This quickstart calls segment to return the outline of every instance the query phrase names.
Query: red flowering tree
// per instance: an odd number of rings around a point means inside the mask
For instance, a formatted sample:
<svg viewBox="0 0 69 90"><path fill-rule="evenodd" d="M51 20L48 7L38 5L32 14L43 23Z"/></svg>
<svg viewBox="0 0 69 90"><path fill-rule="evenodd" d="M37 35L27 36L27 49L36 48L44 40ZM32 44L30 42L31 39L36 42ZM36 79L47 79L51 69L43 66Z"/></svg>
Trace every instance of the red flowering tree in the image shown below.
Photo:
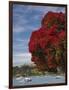
<svg viewBox="0 0 69 90"><path fill-rule="evenodd" d="M66 25L65 20L65 15L64 13L60 13L48 12L44 17L42 20L41 24L42 24L40 29L36 30L37 31L32 32L32 34L30 38L29 45L29 51L32 55L32 59L31 57L32 62L34 62L39 70L46 71L46 70L49 71L55 71L55 72L57 71L57 67L61 67L62 71L63 70L65 69L66 55L66 32L65 23Z"/></svg>

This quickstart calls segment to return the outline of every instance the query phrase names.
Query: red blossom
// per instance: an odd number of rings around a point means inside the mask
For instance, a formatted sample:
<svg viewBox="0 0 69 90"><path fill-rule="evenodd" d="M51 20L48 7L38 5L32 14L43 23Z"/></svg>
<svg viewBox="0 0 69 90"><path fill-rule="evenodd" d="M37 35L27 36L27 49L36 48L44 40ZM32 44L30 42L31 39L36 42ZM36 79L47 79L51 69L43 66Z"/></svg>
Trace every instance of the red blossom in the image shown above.
<svg viewBox="0 0 69 90"><path fill-rule="evenodd" d="M40 59L38 57L34 56L33 55L31 60L34 62L36 62Z"/></svg>
<svg viewBox="0 0 69 90"><path fill-rule="evenodd" d="M50 38L50 43L55 47L57 47L59 45L60 41L60 39L58 37L54 36L52 36L51 40Z"/></svg>
<svg viewBox="0 0 69 90"><path fill-rule="evenodd" d="M29 51L32 52L33 52L37 50L37 43L33 41L33 43L32 41L29 45Z"/></svg>
<svg viewBox="0 0 69 90"><path fill-rule="evenodd" d="M65 39L66 35L66 33L63 29L59 34L60 35L58 35L60 40Z"/></svg>
<svg viewBox="0 0 69 90"><path fill-rule="evenodd" d="M61 13L52 12L48 12L44 17L42 20L42 26L46 27L50 27L54 24L57 24L57 26L60 22L62 24L63 23L64 25L65 21L65 15L64 14L60 12Z"/></svg>
<svg viewBox="0 0 69 90"><path fill-rule="evenodd" d="M42 49L46 49L45 48L47 44L48 40L47 38L43 38L39 40L39 44Z"/></svg>
<svg viewBox="0 0 69 90"><path fill-rule="evenodd" d="M44 17L42 21L42 25L41 28L40 28L37 30L33 32L32 33L31 38L30 36L29 48L29 52L30 52L36 56L32 56L32 59L31 59L37 66L38 67L42 67L42 68L44 67L40 64L43 64L45 68L45 64L46 66L47 64L49 68L56 68L57 66L57 65L56 61L55 56L52 56L51 51L51 50L53 47L57 50L56 48L59 48L59 46L63 39L64 41L66 37L66 33L65 30L63 30L65 27L65 15L63 13L49 12L44 16ZM38 56L41 55L43 59L43 60ZM42 56L41 54L42 52ZM37 54L34 54L35 53Z"/></svg>
<svg viewBox="0 0 69 90"><path fill-rule="evenodd" d="M55 25L51 26L50 30L49 28L48 34L52 35L56 35L56 31L58 28L58 26L54 24Z"/></svg>
<svg viewBox="0 0 69 90"><path fill-rule="evenodd" d="M56 62L55 64L55 59L50 55L48 58L47 63L49 68L56 68L57 66Z"/></svg>

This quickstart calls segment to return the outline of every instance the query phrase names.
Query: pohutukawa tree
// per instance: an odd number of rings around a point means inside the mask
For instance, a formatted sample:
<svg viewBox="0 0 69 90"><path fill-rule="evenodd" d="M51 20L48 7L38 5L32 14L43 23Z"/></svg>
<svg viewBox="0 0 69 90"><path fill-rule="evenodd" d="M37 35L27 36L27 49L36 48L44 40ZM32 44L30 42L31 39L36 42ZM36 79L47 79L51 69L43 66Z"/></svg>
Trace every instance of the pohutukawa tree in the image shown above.
<svg viewBox="0 0 69 90"><path fill-rule="evenodd" d="M33 60L31 61L35 63L38 69L38 70L45 71L50 71L57 72L57 67L58 67L65 71L66 54L66 27L65 14L60 12L61 13L49 12L44 16L44 17L41 22L41 28L38 28L40 29L34 31L33 33L32 31L32 34L30 38L29 45L29 52L30 52L32 56L31 60Z"/></svg>

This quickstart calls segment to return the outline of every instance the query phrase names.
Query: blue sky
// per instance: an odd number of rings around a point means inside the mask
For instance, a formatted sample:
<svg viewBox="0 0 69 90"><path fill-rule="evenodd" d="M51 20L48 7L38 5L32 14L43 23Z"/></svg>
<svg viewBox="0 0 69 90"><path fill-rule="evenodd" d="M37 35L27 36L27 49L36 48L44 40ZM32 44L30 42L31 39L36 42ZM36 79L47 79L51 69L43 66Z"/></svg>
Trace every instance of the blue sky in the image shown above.
<svg viewBox="0 0 69 90"><path fill-rule="evenodd" d="M34 31L40 28L41 26L41 21L44 15L49 11L57 12L61 12L65 13L65 8L63 7L44 6L38 6L26 5L22 5L14 4L13 7L13 66L27 64L32 64L31 59L31 55L28 50L28 42L29 42L32 31Z"/></svg>

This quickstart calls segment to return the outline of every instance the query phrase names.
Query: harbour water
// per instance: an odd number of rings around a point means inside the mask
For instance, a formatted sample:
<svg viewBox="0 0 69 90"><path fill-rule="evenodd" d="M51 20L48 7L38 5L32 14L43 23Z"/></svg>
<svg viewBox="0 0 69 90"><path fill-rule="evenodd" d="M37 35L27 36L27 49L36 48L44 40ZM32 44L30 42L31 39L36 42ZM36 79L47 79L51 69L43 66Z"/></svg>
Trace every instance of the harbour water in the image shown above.
<svg viewBox="0 0 69 90"><path fill-rule="evenodd" d="M20 86L33 85L46 84L54 84L61 83L65 83L65 76L63 75L48 75L44 76L37 76L25 77L19 76L21 77L14 77L13 80L13 86ZM25 78L30 78L32 80L29 81L25 80Z"/></svg>

